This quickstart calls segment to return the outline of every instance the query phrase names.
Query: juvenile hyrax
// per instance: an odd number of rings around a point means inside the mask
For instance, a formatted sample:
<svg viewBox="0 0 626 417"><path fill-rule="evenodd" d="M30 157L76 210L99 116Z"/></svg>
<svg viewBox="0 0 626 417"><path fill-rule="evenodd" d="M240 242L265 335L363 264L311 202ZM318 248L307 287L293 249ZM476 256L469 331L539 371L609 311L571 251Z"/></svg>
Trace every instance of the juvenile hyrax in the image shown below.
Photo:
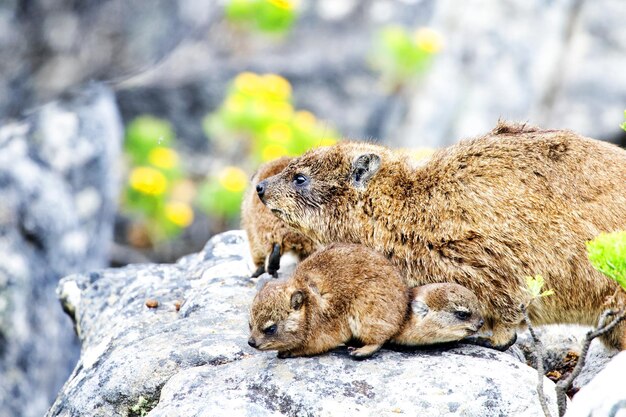
<svg viewBox="0 0 626 417"><path fill-rule="evenodd" d="M251 186L247 191L242 204L241 223L248 236L253 261L257 269L252 277L257 277L266 271L275 276L279 267L281 255L292 250L301 260L311 254L316 247L310 239L291 229L273 215L268 208L264 206L257 196L255 188L259 182L282 171L292 158L283 157L262 165L252 179Z"/></svg>
<svg viewBox="0 0 626 417"><path fill-rule="evenodd" d="M268 282L256 295L251 308L250 319L251 336L248 343L253 347L262 350L277 350L279 357L307 356L326 352L352 339L362 342L365 346L349 351L353 357L362 358L370 356L376 352L400 330L408 313L409 291L395 267L382 255L362 245L336 244L316 252L298 265L292 277L286 280Z"/></svg>
<svg viewBox="0 0 626 417"><path fill-rule="evenodd" d="M484 322L480 314L479 301L474 293L461 285L450 283L435 283L412 288L410 294L410 308L409 315L399 332L391 341L393 343L412 346L459 341L473 335L480 330Z"/></svg>
<svg viewBox="0 0 626 417"><path fill-rule="evenodd" d="M404 155L379 146L361 143L345 143L313 150L291 161L282 172L257 184L258 195L279 218L318 243L355 242L367 245L385 254L399 267L408 283L413 286L436 282L455 282L473 291L478 297L486 326L492 333L485 345L503 349L515 340L516 328L522 320L519 305L528 301L525 290L525 276L541 274L555 295L537 300L528 309L533 323L571 323L594 324L606 301L618 288L615 282L592 268L587 259L585 243L599 233L626 229L626 151L607 143L583 137L569 131L547 130L501 123L491 133L438 151L421 166L416 166ZM626 320L603 337L606 344L622 349L626 349ZM613 303L624 303L625 293L621 290Z"/></svg>

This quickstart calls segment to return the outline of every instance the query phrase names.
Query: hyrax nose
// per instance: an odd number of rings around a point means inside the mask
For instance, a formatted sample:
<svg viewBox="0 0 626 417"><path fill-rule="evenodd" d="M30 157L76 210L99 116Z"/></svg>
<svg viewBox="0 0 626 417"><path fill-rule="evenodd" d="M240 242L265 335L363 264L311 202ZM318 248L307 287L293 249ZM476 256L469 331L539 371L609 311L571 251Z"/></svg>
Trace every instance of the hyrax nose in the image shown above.
<svg viewBox="0 0 626 417"><path fill-rule="evenodd" d="M267 184L266 180L259 182L256 187L257 195L258 193L259 198L263 199Z"/></svg>
<svg viewBox="0 0 626 417"><path fill-rule="evenodd" d="M254 347L252 348L257 348L257 345L254 339L252 338L251 337L248 341L249 346Z"/></svg>

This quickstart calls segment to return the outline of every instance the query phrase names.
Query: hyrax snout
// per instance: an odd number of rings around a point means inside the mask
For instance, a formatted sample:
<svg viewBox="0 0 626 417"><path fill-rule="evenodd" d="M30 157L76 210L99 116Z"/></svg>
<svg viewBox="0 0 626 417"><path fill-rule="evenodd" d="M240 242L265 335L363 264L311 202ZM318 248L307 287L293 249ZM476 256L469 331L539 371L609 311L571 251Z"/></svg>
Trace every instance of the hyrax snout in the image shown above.
<svg viewBox="0 0 626 417"><path fill-rule="evenodd" d="M594 324L601 311L610 306L623 305L626 296L619 290L611 305L604 304L618 289L617 284L593 268L587 259L585 243L600 233L626 229L626 151L607 143L583 137L569 131L539 129L521 125L500 123L491 133L438 151L421 166L415 166L405 155L377 145L350 142L312 150L293 160L278 174L262 182L264 204L279 218L320 245L336 242L365 244L390 258L411 287L439 282L457 283L472 291L478 298L486 329L492 332L483 344L504 350L515 340L516 330L523 318L519 306L528 302L528 294L524 290L526 276L542 275L555 294L533 302L529 309L530 319L537 324L560 323ZM602 337L606 345L626 349L626 320Z"/></svg>
<svg viewBox="0 0 626 417"><path fill-rule="evenodd" d="M305 258L315 250L316 246L310 239L291 229L279 219L273 215L270 211L260 200L257 195L261 181L282 171L290 161L290 157L284 157L262 164L253 177L249 188L246 192L242 204L241 223L248 237L253 262L257 268L252 276L257 277L266 271L275 277L280 265L280 259L283 254L291 251L295 253L300 260Z"/></svg>

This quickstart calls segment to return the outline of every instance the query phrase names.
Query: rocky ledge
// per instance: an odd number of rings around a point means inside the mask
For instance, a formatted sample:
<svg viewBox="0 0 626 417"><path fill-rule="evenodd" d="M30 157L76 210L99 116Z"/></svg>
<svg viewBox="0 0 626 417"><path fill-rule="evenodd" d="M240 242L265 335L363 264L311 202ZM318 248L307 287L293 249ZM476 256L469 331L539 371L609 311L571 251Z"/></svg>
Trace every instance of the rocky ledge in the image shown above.
<svg viewBox="0 0 626 417"><path fill-rule="evenodd" d="M80 360L47 416L163 416L252 415L256 416L393 415L535 416L542 415L536 392L537 373L518 356L469 345L460 345L408 350L384 349L369 360L357 361L350 358L344 347L317 357L280 360L274 352L258 352L248 346L248 310L257 285L247 277L251 274L245 233L237 231L215 236L201 252L167 265L137 265L65 277L58 286L58 294L65 309L73 319L82 344ZM554 384L546 379L546 392L555 415Z"/></svg>

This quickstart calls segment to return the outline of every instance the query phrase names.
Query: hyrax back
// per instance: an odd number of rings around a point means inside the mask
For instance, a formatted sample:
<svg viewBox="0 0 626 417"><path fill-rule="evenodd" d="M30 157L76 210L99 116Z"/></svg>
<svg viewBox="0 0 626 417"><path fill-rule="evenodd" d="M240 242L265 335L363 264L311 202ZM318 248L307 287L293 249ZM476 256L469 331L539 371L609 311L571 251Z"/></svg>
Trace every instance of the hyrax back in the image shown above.
<svg viewBox="0 0 626 417"><path fill-rule="evenodd" d="M369 357L377 351L401 329L407 315L409 302L409 292L398 271L384 256L362 245L335 244L313 254L298 265L292 277L286 280L269 282L256 295L251 308L250 319L251 336L249 341L250 345L261 350L277 350L280 357L289 357L313 355L328 351L352 339L360 340L365 346L350 351L352 357Z"/></svg>
<svg viewBox="0 0 626 417"><path fill-rule="evenodd" d="M500 123L492 133L436 152L423 166L413 167L403 155L383 147L360 143L345 143L313 150L294 160L279 174L264 181L260 196L279 218L319 243L342 242L360 242L386 254L402 271L407 282L413 286L436 282L456 282L477 294L486 326L494 332L487 345L505 348L515 336L515 329L522 320L519 305L528 301L524 289L526 275L543 274L548 288L554 289L555 295L542 298L531 305L529 312L534 323L572 323L593 324L604 307L605 300L615 292L617 284L592 268L586 257L585 242L600 233L626 229L626 151L610 144L582 137L568 131L539 129ZM605 337L605 343L626 349L626 321ZM625 299L621 291L617 301Z"/></svg>
<svg viewBox="0 0 626 417"><path fill-rule="evenodd" d="M292 159L284 157L263 164L252 178L251 187L247 190L242 203L241 223L248 236L253 261L257 269L253 277L261 275L266 269L266 259L268 259L267 271L274 276L279 267L280 256L286 252L294 251L301 260L311 254L315 249L314 243L308 238L290 228L272 214L270 210L260 201L255 190L256 185L261 181L282 171Z"/></svg>
<svg viewBox="0 0 626 417"><path fill-rule="evenodd" d="M412 288L410 295L410 313L401 330L391 341L396 344L409 345L428 345L432 344L459 341L475 334L480 330L484 322L480 313L479 301L474 293L461 285L450 283L435 283Z"/></svg>

